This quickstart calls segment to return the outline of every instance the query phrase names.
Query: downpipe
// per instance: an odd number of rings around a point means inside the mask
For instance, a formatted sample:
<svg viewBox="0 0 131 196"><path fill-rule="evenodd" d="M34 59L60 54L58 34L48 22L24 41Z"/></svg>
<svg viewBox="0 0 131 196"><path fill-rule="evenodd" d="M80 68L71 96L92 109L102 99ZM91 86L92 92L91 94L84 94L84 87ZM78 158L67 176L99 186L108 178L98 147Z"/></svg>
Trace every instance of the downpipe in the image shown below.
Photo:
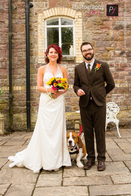
<svg viewBox="0 0 131 196"><path fill-rule="evenodd" d="M30 109L31 111L30 102L30 36L29 32L30 34L29 29L29 8L32 8L33 6L33 4L29 3L29 0L26 0L25 5L25 10L26 26L26 107L27 123L27 132L30 132L31 130L31 124Z"/></svg>

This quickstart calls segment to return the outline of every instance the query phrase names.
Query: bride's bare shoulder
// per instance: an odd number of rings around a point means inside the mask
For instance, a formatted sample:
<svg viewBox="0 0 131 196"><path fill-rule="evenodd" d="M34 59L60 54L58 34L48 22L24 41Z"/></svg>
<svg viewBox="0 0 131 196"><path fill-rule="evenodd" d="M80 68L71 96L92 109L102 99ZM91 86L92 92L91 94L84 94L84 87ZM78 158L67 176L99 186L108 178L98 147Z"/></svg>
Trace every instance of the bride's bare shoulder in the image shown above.
<svg viewBox="0 0 131 196"><path fill-rule="evenodd" d="M63 66L59 65L59 66L61 70L61 71L65 72L66 70L67 69Z"/></svg>
<svg viewBox="0 0 131 196"><path fill-rule="evenodd" d="M45 70L47 66L47 65L43 66L40 66L38 69L39 72L45 72Z"/></svg>

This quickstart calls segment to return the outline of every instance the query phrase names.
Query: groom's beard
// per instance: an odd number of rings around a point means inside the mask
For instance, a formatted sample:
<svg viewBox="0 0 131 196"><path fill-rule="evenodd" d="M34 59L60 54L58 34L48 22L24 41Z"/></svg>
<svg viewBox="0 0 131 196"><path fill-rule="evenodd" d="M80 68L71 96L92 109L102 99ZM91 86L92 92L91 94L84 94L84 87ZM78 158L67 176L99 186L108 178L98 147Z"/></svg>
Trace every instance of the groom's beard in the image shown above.
<svg viewBox="0 0 131 196"><path fill-rule="evenodd" d="M93 52L92 56L90 52L91 57L90 55L90 57L85 57L89 54L84 55L86 56L82 56L88 61L92 60L93 56L94 58L94 54Z"/></svg>

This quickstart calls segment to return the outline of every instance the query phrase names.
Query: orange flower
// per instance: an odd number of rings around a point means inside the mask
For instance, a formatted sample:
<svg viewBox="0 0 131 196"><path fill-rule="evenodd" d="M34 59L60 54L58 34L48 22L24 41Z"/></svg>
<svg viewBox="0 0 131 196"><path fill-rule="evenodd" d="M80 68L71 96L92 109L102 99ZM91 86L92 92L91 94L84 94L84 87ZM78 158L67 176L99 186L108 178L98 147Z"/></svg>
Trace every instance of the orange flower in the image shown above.
<svg viewBox="0 0 131 196"><path fill-rule="evenodd" d="M54 87L57 87L57 83L55 81L53 84Z"/></svg>
<svg viewBox="0 0 131 196"><path fill-rule="evenodd" d="M97 69L98 71L101 66L101 64L97 63L96 67L95 68L95 73L96 73Z"/></svg>

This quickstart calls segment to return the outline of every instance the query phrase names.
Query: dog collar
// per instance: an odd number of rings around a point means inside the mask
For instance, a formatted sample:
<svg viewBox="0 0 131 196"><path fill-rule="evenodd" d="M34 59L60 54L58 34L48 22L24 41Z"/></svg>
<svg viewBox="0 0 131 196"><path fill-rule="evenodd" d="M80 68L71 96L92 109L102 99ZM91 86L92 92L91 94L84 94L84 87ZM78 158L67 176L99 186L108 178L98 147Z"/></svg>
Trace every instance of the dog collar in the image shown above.
<svg viewBox="0 0 131 196"><path fill-rule="evenodd" d="M73 152L68 152L71 154L78 154L79 152L79 148L78 150Z"/></svg>
<svg viewBox="0 0 131 196"><path fill-rule="evenodd" d="M76 151L71 152L71 151L68 153L73 154L78 154L79 152L79 148L78 150L77 146L75 146Z"/></svg>

